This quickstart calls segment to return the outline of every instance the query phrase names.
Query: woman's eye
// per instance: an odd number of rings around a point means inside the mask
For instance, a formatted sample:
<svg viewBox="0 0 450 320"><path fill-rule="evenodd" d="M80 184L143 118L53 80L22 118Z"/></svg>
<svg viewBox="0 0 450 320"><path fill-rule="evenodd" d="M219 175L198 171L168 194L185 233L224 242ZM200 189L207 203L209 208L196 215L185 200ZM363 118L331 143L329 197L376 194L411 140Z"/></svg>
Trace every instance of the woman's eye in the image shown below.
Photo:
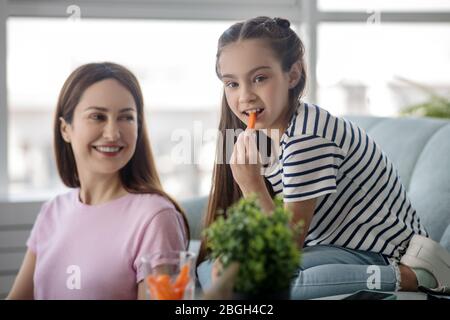
<svg viewBox="0 0 450 320"><path fill-rule="evenodd" d="M268 78L267 77L263 76L257 76L254 81L257 83L259 83L264 81Z"/></svg>
<svg viewBox="0 0 450 320"><path fill-rule="evenodd" d="M106 119L106 116L102 114L91 114L90 118L94 120L96 120L101 121Z"/></svg>

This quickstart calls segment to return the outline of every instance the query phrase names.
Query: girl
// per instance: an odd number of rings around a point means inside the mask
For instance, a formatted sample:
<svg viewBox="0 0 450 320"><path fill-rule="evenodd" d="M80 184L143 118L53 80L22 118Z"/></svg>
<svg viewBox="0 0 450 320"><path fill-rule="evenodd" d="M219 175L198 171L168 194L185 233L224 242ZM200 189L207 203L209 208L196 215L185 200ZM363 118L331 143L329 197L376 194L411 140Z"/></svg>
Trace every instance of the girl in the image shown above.
<svg viewBox="0 0 450 320"><path fill-rule="evenodd" d="M135 76L124 67L113 63L91 63L79 67L67 79L60 93L54 123L54 145L58 171L64 184L75 189L44 204L27 242L28 251L8 298L18 299L133 299L145 297L141 256L157 251L174 250L186 250L189 231L186 217L178 204L163 191L156 169L146 130L141 89Z"/></svg>
<svg viewBox="0 0 450 320"><path fill-rule="evenodd" d="M286 19L259 17L230 26L219 39L215 71L225 87L219 129L225 142L218 148L219 158L213 173L213 182L205 222L206 227L213 222L219 209L225 210L242 196L257 192L263 211L270 213L274 207L272 199L276 195L282 195L286 206L293 214L293 224L303 219L305 232L297 239L299 248L304 247L300 269L292 282L292 299L304 299L348 293L366 288L374 264L381 278L373 287L384 291L417 290L417 274L421 274L422 284L434 288L437 280L426 270L414 270L398 263L414 234L427 240L427 234L402 185L393 164L374 141L360 128L350 121L336 117L320 107L300 101L306 82L303 44ZM255 131L246 127L251 112L256 112L256 130L265 132L270 139L271 148L265 163L249 163L258 153L258 144L254 137ZM227 129L244 130L236 139L230 159L222 159L227 153ZM200 281L203 287L210 286L211 262L201 263L198 269ZM205 240L199 257L205 258Z"/></svg>

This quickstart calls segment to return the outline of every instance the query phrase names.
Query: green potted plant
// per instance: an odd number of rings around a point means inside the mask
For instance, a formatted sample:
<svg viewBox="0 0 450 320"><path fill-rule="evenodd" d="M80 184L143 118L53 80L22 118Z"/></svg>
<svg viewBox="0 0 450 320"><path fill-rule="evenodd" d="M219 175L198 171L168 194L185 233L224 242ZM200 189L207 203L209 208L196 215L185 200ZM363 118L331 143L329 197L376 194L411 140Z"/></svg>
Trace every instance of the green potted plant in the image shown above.
<svg viewBox="0 0 450 320"><path fill-rule="evenodd" d="M450 100L444 96L440 95L436 92L430 88L424 85L401 77L396 77L400 81L414 87L428 95L428 100L424 101L426 102L411 105L404 108L400 111L401 115L417 116L422 117L445 118L450 118Z"/></svg>
<svg viewBox="0 0 450 320"><path fill-rule="evenodd" d="M234 286L234 298L239 299L261 298L280 299L289 299L290 285L293 275L300 264L300 253L295 240L300 233L301 222L292 229L289 225L292 214L284 208L283 201L279 198L274 198L275 210L269 214L262 212L257 196L253 195L247 198L243 198L227 210L227 219L221 216L204 231L207 241L207 247L209 251L209 257L214 260L218 259L224 270L232 263L237 262L239 267Z"/></svg>
<svg viewBox="0 0 450 320"><path fill-rule="evenodd" d="M450 118L450 100L440 96L431 96L429 100L423 103L416 104L405 108L401 113L403 115L408 115L428 117L439 118Z"/></svg>

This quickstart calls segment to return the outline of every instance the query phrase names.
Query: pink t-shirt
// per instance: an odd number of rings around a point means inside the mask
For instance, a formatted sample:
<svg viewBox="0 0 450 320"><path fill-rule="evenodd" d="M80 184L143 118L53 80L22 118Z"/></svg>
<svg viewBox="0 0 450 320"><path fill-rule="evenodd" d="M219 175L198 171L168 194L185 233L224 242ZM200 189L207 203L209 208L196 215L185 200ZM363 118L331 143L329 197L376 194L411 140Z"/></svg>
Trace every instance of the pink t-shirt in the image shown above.
<svg viewBox="0 0 450 320"><path fill-rule="evenodd" d="M101 205L86 205L79 201L79 189L75 189L65 194L61 195L44 204L37 218L27 243L28 248L36 254L36 263L34 277L34 299L137 299L137 284L144 276L140 258L144 255L166 250L187 250L187 240L181 214L177 212L173 204L162 196L149 194L130 194Z"/></svg>

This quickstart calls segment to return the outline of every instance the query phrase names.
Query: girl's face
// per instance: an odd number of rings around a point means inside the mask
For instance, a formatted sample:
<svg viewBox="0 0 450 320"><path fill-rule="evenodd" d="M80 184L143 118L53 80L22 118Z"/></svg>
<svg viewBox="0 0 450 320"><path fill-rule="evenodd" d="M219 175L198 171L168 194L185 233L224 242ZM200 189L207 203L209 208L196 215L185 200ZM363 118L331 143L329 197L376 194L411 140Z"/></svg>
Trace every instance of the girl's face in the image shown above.
<svg viewBox="0 0 450 320"><path fill-rule="evenodd" d="M88 175L110 175L117 174L120 169L124 167L133 156L135 149L138 129L137 118L137 111L134 99L131 93L115 79L106 79L92 85L86 89L74 111L72 124L68 124L61 117L61 133L65 141L71 143L78 171L80 177Z"/></svg>
<svg viewBox="0 0 450 320"><path fill-rule="evenodd" d="M263 40L255 40L251 39L233 43L224 47L219 58L219 72L224 85L225 94L228 104L235 115L247 125L250 111L257 110L256 129L275 129L284 130L287 125L287 120L289 89L294 87L298 82L301 70L299 63L294 64L289 72L284 72L279 61L275 56L271 48L266 45Z"/></svg>

